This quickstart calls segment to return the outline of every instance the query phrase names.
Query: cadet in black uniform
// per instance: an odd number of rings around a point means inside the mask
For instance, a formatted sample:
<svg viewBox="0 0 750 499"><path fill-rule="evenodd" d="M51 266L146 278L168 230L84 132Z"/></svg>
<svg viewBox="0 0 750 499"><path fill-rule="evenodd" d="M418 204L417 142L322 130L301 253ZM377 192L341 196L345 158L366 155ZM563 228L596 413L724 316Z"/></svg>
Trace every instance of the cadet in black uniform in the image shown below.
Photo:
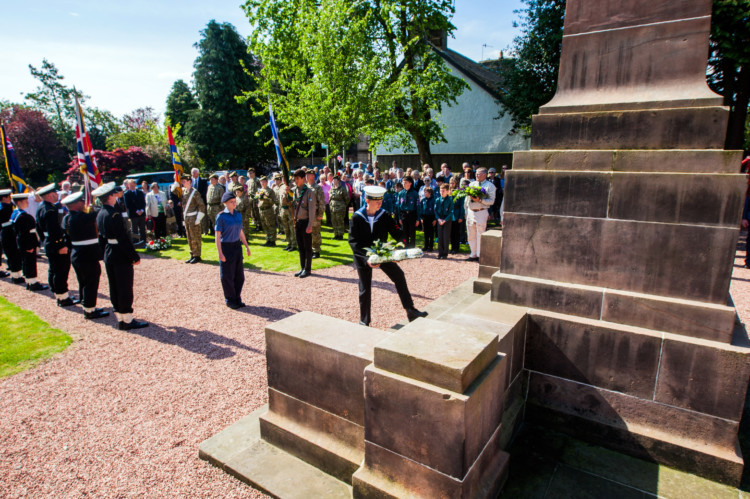
<svg viewBox="0 0 750 499"><path fill-rule="evenodd" d="M109 281L110 297L120 330L127 330L141 328L148 326L147 322L132 319L133 287L133 279L134 275L133 266L140 263L140 259L135 249L121 213L115 206L117 199L117 193L121 188L112 182L101 186L93 191L92 195L99 197L103 205L97 216L100 246L104 248L104 257L105 267Z"/></svg>
<svg viewBox="0 0 750 499"><path fill-rule="evenodd" d="M25 283L21 273L21 256L17 244L15 231L11 220L11 216L14 210L11 198L12 191L9 189L4 189L0 191L0 243L5 254L12 282L15 284L21 284ZM0 277L7 277L7 275L0 275Z"/></svg>
<svg viewBox="0 0 750 499"><path fill-rule="evenodd" d="M49 262L48 273L48 282L57 299L57 306L66 307L72 306L79 302L69 296L68 287L68 280L71 263L70 256L70 244L66 234L61 227L59 215L60 208L58 203L59 199L56 189L56 185L52 183L38 190L37 194L44 200L37 212L36 217L38 231L44 235L44 248Z"/></svg>
<svg viewBox="0 0 750 499"><path fill-rule="evenodd" d="M403 233L396 225L391 215L381 208L386 189L381 187L369 186L362 189L367 204L354 213L350 221L349 243L353 251L355 264L359 279L360 325L370 326L372 268L381 268L384 272L395 285L402 304L407 313L408 320L412 321L419 317L426 317L427 313L415 309L411 295L408 289L404 273L395 262L388 262L373 266L369 263L366 254L366 248L371 247L376 239L386 243L389 234L398 241L402 241Z"/></svg>
<svg viewBox="0 0 750 499"><path fill-rule="evenodd" d="M24 211L28 206L29 203L28 198L34 194L28 193L20 193L11 195L16 207L11 216L16 237L17 245L21 257L23 274L25 279L27 290L34 291L40 291L48 289L48 286L38 282L37 277L36 250L39 246L39 240L36 229L36 223L33 217Z"/></svg>
<svg viewBox="0 0 750 499"><path fill-rule="evenodd" d="M79 294L83 307L85 318L90 320L108 316L108 312L96 307L97 296L101 272L100 262L102 258L102 252L99 242L96 224L96 215L93 211L89 212L84 212L84 192L78 192L67 196L60 202L69 209L63 220L63 228L67 234L72 245L71 260L79 285Z"/></svg>

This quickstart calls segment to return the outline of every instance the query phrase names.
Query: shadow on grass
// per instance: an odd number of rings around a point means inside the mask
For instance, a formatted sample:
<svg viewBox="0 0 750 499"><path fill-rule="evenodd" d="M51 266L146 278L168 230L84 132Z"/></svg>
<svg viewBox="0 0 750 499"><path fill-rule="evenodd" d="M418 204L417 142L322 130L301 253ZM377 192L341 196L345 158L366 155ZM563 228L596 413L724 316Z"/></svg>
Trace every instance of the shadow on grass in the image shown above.
<svg viewBox="0 0 750 499"><path fill-rule="evenodd" d="M178 346L190 352L202 355L211 360L222 360L236 355L234 349L246 350L259 355L265 355L265 352L243 344L235 340L207 330L196 330L178 326L168 327L157 324L151 323L146 328L127 331L129 333L144 337L165 344Z"/></svg>

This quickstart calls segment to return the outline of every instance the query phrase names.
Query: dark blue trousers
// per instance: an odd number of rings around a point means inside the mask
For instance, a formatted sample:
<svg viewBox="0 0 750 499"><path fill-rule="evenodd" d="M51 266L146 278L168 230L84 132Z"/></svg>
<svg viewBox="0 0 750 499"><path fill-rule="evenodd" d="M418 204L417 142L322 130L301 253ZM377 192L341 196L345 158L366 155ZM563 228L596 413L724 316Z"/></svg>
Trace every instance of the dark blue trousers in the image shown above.
<svg viewBox="0 0 750 499"><path fill-rule="evenodd" d="M242 244L238 241L230 243L221 242L221 248L226 260L225 262L220 262L220 277L226 303L231 304L236 304L241 302L241 291L245 280L243 267Z"/></svg>

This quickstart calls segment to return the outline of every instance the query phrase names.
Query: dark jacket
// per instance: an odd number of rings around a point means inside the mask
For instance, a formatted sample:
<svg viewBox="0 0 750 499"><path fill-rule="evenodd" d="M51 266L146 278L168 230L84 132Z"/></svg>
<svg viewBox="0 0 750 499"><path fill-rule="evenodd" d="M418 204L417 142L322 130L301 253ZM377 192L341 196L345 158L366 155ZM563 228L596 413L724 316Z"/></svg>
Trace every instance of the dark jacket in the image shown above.
<svg viewBox="0 0 750 499"><path fill-rule="evenodd" d="M407 189L403 189L398 195L397 205L399 213L403 216L404 212L416 212L418 206L419 198L417 190L413 188Z"/></svg>
<svg viewBox="0 0 750 499"><path fill-rule="evenodd" d="M58 205L44 201L37 211L36 219L38 232L44 236L45 246L45 251L49 254L57 254L61 248L69 246L67 235L63 230L60 224L58 216Z"/></svg>
<svg viewBox="0 0 750 499"><path fill-rule="evenodd" d="M435 200L434 211L435 217L437 220L454 221L454 203L452 198L450 195L445 197L439 197Z"/></svg>
<svg viewBox="0 0 750 499"><path fill-rule="evenodd" d="M81 242L99 239L96 224L97 215L93 212L87 213L79 211L71 211L63 218L63 228L67 233L72 245L71 260L74 264L79 263L84 263L97 262L102 260L102 250L100 244L75 244Z"/></svg>
<svg viewBox="0 0 750 499"><path fill-rule="evenodd" d="M121 213L114 207L105 204L98 214L96 220L99 231L99 237L100 245L104 252L104 261L108 264L131 264L141 260L135 249Z"/></svg>
<svg viewBox="0 0 750 499"><path fill-rule="evenodd" d="M27 251L35 249L39 246L39 240L36 229L36 223L33 217L24 211L16 209L13 213L11 218L13 221L18 248L22 251Z"/></svg>
<svg viewBox="0 0 750 499"><path fill-rule="evenodd" d="M351 218L350 223L350 227L348 240L353 252L355 263L359 265L367 265L366 248L371 247L374 241L379 240L383 242L387 241L389 235L398 242L402 241L404 237L403 232L399 229L391 215L381 208L374 214L375 220L372 231L366 213L366 206L355 212Z"/></svg>
<svg viewBox="0 0 750 499"><path fill-rule="evenodd" d="M199 177L197 181L197 186L195 186L196 189L201 196L204 202L204 204L207 203L207 192L209 183L208 180Z"/></svg>
<svg viewBox="0 0 750 499"><path fill-rule="evenodd" d="M418 208L418 216L419 220L422 220L424 216L435 216L435 198L431 197L429 198L425 197L419 201Z"/></svg>
<svg viewBox="0 0 750 499"><path fill-rule="evenodd" d="M138 216L144 216L146 204L145 195L141 189L137 189L133 191L127 190L123 196L128 213L128 215L131 219ZM135 212L142 209L143 213L139 215Z"/></svg>

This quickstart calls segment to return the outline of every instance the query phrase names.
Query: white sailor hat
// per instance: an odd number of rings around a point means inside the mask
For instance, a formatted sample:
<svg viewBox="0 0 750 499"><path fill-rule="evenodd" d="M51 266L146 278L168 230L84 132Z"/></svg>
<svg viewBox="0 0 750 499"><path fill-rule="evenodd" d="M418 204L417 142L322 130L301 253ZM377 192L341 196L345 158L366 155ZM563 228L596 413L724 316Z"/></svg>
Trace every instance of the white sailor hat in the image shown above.
<svg viewBox="0 0 750 499"><path fill-rule="evenodd" d="M385 188L377 186L366 186L363 190L366 198L373 200L382 200L386 192Z"/></svg>
<svg viewBox="0 0 750 499"><path fill-rule="evenodd" d="M56 191L56 187L57 187L55 183L52 183L48 185L41 188L36 191L37 195L42 196Z"/></svg>
<svg viewBox="0 0 750 499"><path fill-rule="evenodd" d="M119 192L121 189L121 187L116 185L116 184L113 180L112 182L106 183L93 190L91 193L93 196L100 197L116 192Z"/></svg>
<svg viewBox="0 0 750 499"><path fill-rule="evenodd" d="M1 189L0 192L0 197L3 197L8 196L12 194L12 190L10 189Z"/></svg>
<svg viewBox="0 0 750 499"><path fill-rule="evenodd" d="M80 191L71 194L62 199L61 202L62 204L66 205L83 200L84 192Z"/></svg>
<svg viewBox="0 0 750 499"><path fill-rule="evenodd" d="M13 200L27 199L33 195L30 193L16 193L11 196Z"/></svg>

